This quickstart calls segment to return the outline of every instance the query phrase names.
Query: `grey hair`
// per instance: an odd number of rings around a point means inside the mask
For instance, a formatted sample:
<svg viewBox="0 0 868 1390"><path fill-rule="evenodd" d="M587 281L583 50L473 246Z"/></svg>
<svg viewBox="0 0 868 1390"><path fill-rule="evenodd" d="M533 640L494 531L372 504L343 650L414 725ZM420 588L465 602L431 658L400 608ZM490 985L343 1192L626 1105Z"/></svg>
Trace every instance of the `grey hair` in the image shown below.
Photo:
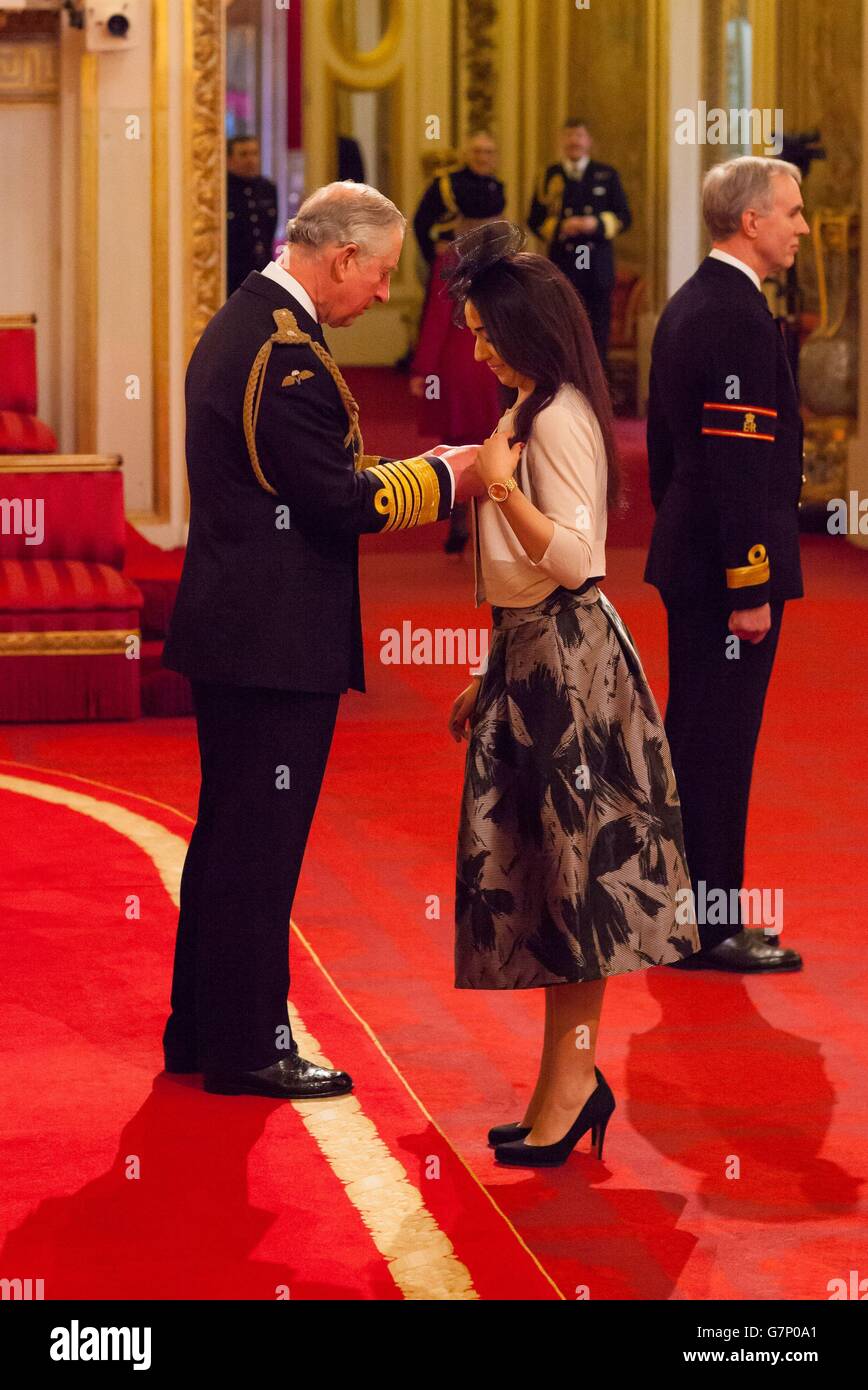
<svg viewBox="0 0 868 1390"><path fill-rule="evenodd" d="M772 184L776 177L787 174L801 184L802 178L800 170L793 164L779 159L754 156L741 156L713 166L706 174L702 186L702 216L713 241L724 241L740 230L742 213L750 207L764 214L770 212L774 196Z"/></svg>
<svg viewBox="0 0 868 1390"><path fill-rule="evenodd" d="M375 254L387 232L396 227L406 228L407 220L394 203L378 190L366 184L346 180L328 184L316 190L304 200L296 216L287 222L286 237L290 246L298 246L315 253L328 246L357 243L363 255Z"/></svg>

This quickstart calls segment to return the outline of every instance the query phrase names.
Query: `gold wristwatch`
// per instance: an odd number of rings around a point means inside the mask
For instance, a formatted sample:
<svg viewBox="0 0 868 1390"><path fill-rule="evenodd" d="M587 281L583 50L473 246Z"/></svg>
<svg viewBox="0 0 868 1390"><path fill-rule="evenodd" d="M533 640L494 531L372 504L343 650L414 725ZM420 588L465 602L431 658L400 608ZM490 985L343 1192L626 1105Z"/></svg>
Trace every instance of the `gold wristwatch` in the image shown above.
<svg viewBox="0 0 868 1390"><path fill-rule="evenodd" d="M496 502L501 503L506 501L511 491L515 490L517 485L514 477L510 477L502 481L493 481L488 487L488 496Z"/></svg>

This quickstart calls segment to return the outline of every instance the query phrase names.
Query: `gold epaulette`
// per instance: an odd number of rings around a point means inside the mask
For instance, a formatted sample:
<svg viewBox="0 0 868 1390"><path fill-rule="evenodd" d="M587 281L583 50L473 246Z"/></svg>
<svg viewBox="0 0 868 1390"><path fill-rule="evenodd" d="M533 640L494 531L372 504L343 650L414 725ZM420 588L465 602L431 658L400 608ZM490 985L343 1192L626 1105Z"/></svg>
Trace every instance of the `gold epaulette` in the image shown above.
<svg viewBox="0 0 868 1390"><path fill-rule="evenodd" d="M243 402L243 425L250 461L258 483L265 491L277 496L277 491L266 479L259 460L255 436L267 364L274 345L308 345L325 367L335 382L347 413L349 428L343 442L345 447L353 443L357 471L362 465L364 449L359 423L358 407L335 361L322 345L300 328L292 311L284 307L272 311L276 329L261 347L250 370Z"/></svg>
<svg viewBox="0 0 868 1390"><path fill-rule="evenodd" d="M726 578L727 588L731 589L757 585L765 583L770 579L770 566L765 547L760 543L751 548L748 554L749 565L726 570Z"/></svg>

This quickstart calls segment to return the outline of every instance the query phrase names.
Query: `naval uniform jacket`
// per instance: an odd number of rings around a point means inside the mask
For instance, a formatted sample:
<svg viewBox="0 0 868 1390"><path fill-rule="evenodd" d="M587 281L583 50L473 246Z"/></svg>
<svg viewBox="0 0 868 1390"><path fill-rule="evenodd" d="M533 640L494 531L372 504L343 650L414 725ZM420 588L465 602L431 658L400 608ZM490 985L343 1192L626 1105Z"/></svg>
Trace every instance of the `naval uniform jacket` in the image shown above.
<svg viewBox="0 0 868 1390"><path fill-rule="evenodd" d="M433 180L422 197L414 218L414 231L422 254L429 265L433 265L438 242L452 241L465 218L473 221L502 216L505 206L504 184L492 175L480 175L465 166L450 172L445 172Z"/></svg>
<svg viewBox="0 0 868 1390"><path fill-rule="evenodd" d="M803 426L784 342L763 295L741 269L708 257L666 305L653 340L647 432L651 498L657 514L644 578L658 588L667 606L691 607L722 602L730 611L803 596L797 512L801 487Z"/></svg>
<svg viewBox="0 0 868 1390"><path fill-rule="evenodd" d="M627 198L617 172L612 166L590 160L579 179L570 176L562 163L551 164L546 170L535 192L528 217L528 226L544 241L549 257L579 289L589 283L602 290L611 290L616 280L612 244L615 236L631 227L632 218ZM595 232L561 240L558 235L561 223L569 217L591 215L599 219ZM589 248L587 269L578 269L576 265L577 250L583 247Z"/></svg>
<svg viewBox="0 0 868 1390"><path fill-rule="evenodd" d="M186 453L191 502L189 536L180 585L163 658L165 665L192 678L238 685L326 693L365 689L358 570L358 534L400 529L446 518L451 509L452 477L448 464L433 456L393 462L358 453L357 440L347 437L351 419L337 383L312 344L324 345L323 329L283 286L254 271L208 323L191 357L186 377Z"/></svg>
<svg viewBox="0 0 868 1390"><path fill-rule="evenodd" d="M227 172L227 290L229 295L240 286L250 270L264 270L272 257L272 250L277 218L277 189L273 182L261 175L248 178Z"/></svg>

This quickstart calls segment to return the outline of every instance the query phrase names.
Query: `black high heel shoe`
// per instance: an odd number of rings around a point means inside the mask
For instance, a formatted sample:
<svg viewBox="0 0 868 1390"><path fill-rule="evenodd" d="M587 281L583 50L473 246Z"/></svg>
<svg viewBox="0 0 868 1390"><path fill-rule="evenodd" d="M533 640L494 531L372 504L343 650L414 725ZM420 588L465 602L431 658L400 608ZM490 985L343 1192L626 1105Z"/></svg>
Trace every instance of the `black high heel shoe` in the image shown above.
<svg viewBox="0 0 868 1390"><path fill-rule="evenodd" d="M532 1126L523 1126L516 1122L496 1126L488 1131L488 1146L495 1148L499 1145L513 1141L523 1140L531 1131ZM598 1084L603 1080L602 1073L595 1066L595 1074Z"/></svg>
<svg viewBox="0 0 868 1390"><path fill-rule="evenodd" d="M560 1141L549 1145L529 1146L523 1140L502 1143L495 1149L495 1159L498 1163L506 1165L532 1167L555 1167L564 1163L587 1130L591 1129L592 1147L596 1147L598 1159L602 1159L604 1138L607 1126L615 1107L615 1098L599 1069L595 1068L597 1086L583 1106L576 1120Z"/></svg>
<svg viewBox="0 0 868 1390"><path fill-rule="evenodd" d="M531 1131L531 1126L521 1126L516 1122L494 1126L488 1133L488 1145L493 1148L505 1143L515 1140L523 1140Z"/></svg>

